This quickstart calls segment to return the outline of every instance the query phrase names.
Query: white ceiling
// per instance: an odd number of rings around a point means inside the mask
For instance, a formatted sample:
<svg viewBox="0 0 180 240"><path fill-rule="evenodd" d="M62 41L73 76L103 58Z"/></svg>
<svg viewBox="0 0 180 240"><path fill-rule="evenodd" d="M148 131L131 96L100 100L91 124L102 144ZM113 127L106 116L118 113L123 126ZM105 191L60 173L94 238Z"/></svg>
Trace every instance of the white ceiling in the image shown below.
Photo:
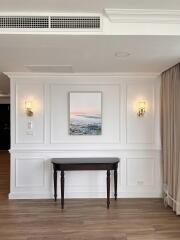
<svg viewBox="0 0 180 240"><path fill-rule="evenodd" d="M21 35L0 35L0 72L25 72L35 69L43 69L43 71L49 71L54 69L58 72L68 68L75 72L92 72L96 73L115 72L155 72L159 73L180 61L180 37L174 36L117 36L77 35ZM103 12L105 8L134 9L157 9L180 10L180 0L128 0L28 0L0 0L0 14L6 12L37 12L99 12ZM0 90L9 91L9 79L0 73ZM114 56L117 51L129 52L130 56L126 58L118 58ZM27 68L28 64L31 68Z"/></svg>
<svg viewBox="0 0 180 240"><path fill-rule="evenodd" d="M0 35L0 72L25 72L30 71L26 66L30 65L35 69L39 67L45 71L47 65L47 71L52 68L61 69L66 69L66 66L72 67L73 72L92 72L97 73L110 72L161 72L180 61L180 37L166 36L99 36L95 35L91 36L55 35ZM117 51L122 51L129 52L130 56L126 58L118 58L114 56Z"/></svg>
<svg viewBox="0 0 180 240"><path fill-rule="evenodd" d="M40 12L44 11L51 12L74 11L78 11L79 12L84 11L91 12L93 11L98 12L102 12L104 8L124 8L131 9L129 8L142 9L176 9L174 10L180 9L180 1L178 0L122 0L0 0L0 12L7 11L7 12L14 11L27 11Z"/></svg>

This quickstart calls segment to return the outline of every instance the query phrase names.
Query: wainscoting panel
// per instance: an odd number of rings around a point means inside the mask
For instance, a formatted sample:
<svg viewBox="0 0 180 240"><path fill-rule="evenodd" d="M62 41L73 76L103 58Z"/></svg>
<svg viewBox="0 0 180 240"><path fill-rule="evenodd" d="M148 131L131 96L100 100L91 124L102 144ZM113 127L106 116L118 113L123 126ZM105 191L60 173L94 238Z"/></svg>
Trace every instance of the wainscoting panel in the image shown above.
<svg viewBox="0 0 180 240"><path fill-rule="evenodd" d="M139 186L143 187L146 186L146 187L150 186L154 186L154 180L155 166L154 161L156 161L152 158L127 158L127 186Z"/></svg>
<svg viewBox="0 0 180 240"><path fill-rule="evenodd" d="M61 157L65 158L72 157L120 157L120 162L118 172L118 197L160 197L162 193L161 154L160 137L159 84L160 82L158 76L153 74L124 74L115 76L111 75L83 75L72 74L68 75L54 74L31 74L26 73L22 74L14 73L11 76L11 188L9 198L14 199L53 198L53 175L51 159ZM98 136L70 136L68 133L69 119L69 102L68 95L70 91L77 92L102 92L102 135ZM65 172L65 198L71 198L106 197L106 172L82 172ZM144 117L138 119L136 104L140 100L145 100L147 103L147 109ZM25 113L25 100L32 100L34 113L34 117L27 117ZM111 174L111 197L114 193L113 178L113 171ZM28 121L32 121L32 130L27 129ZM60 188L58 185L58 198L60 195ZM59 185L60 179L57 180Z"/></svg>
<svg viewBox="0 0 180 240"><path fill-rule="evenodd" d="M12 177L10 198L53 198L53 171L51 162L51 158L56 157L77 157L94 157L92 156L101 157L119 157L120 161L118 169L118 197L160 197L161 195L160 152L145 152L141 153L136 151L132 152L125 151L109 151L105 152L101 151L94 151L93 153L85 151L74 151L69 154L65 153L62 151L57 151L54 153L51 151L45 153L47 154L38 153L34 151L26 151L26 153L13 153L11 157L12 167L11 165L12 176L14 176L14 182ZM65 197L69 198L78 197L76 198L87 197L106 197L106 171L78 171L76 172L65 172ZM114 185L113 172L111 172L111 195L113 198L114 190ZM58 196L60 196L60 172L58 175ZM29 196L31 192L32 197Z"/></svg>
<svg viewBox="0 0 180 240"><path fill-rule="evenodd" d="M18 187L28 188L29 187L36 187L40 188L45 186L45 177L46 173L45 160L40 158L33 158L29 159L25 158L19 158L17 159L16 160L16 173L15 186Z"/></svg>

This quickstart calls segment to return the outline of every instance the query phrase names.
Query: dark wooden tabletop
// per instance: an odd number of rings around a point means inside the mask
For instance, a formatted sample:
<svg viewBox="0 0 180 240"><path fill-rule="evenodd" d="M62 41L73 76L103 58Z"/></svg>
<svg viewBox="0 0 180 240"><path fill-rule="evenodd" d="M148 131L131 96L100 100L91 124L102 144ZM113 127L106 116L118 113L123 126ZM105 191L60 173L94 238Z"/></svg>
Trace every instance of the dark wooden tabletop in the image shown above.
<svg viewBox="0 0 180 240"><path fill-rule="evenodd" d="M52 161L52 163L57 164L110 164L117 163L119 162L119 158L111 157L97 158L98 157L94 158L54 158L50 161Z"/></svg>

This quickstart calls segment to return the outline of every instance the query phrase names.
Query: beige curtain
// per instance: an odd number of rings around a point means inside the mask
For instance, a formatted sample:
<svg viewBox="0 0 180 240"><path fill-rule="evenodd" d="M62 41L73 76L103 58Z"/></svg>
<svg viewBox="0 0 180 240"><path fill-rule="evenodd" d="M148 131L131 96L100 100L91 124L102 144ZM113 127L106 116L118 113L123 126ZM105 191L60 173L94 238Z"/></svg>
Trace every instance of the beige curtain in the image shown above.
<svg viewBox="0 0 180 240"><path fill-rule="evenodd" d="M163 169L164 191L164 198L166 203L175 211L177 215L180 215L180 63L162 73L161 78L161 105L162 109L161 113L162 135L162 149Z"/></svg>

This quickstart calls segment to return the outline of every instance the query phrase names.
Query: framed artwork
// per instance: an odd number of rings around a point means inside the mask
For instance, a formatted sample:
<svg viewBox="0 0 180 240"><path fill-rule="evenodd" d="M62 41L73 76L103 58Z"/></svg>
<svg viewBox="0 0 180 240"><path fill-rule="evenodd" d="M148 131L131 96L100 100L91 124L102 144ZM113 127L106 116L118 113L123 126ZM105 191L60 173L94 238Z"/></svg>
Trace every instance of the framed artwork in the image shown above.
<svg viewBox="0 0 180 240"><path fill-rule="evenodd" d="M102 133L102 93L100 92L70 92L69 95L69 134L72 135L101 135Z"/></svg>

